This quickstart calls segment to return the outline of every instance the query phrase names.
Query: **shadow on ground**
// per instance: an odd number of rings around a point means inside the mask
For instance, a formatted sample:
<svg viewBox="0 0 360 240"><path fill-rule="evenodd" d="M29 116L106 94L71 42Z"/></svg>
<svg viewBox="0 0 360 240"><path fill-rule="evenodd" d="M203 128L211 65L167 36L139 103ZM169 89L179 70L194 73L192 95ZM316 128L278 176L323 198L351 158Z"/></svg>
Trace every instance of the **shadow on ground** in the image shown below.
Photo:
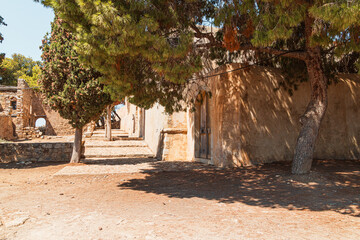
<svg viewBox="0 0 360 240"><path fill-rule="evenodd" d="M16 162L4 163L0 163L0 169L28 169L44 167L53 166L64 165L68 163L68 161L66 162L53 162L50 161L46 162L30 162L32 163L26 162Z"/></svg>
<svg viewBox="0 0 360 240"><path fill-rule="evenodd" d="M311 174L296 176L290 174L290 163L285 162L268 164L260 166L225 170L191 168L194 164L189 162L185 172L178 168L173 171L163 171L164 165L170 163L154 163L154 167L159 171L148 172L144 170L147 176L137 179L132 179L126 182L117 184L120 189L129 189L164 195L174 198L202 198L227 203L241 202L249 205L273 208L285 208L289 210L300 210L323 211L329 210L353 216L360 217L360 161L316 161Z"/></svg>
<svg viewBox="0 0 360 240"><path fill-rule="evenodd" d="M84 159L78 164L81 165L83 164L88 165L134 165L146 163L153 163L158 161L157 159L151 158L114 158L108 159L104 158L106 159ZM53 162L49 161L45 162L30 162L26 161L28 162L16 162L4 163L0 163L0 169L27 169L43 167L51 166L64 165L69 164L69 161L57 162Z"/></svg>

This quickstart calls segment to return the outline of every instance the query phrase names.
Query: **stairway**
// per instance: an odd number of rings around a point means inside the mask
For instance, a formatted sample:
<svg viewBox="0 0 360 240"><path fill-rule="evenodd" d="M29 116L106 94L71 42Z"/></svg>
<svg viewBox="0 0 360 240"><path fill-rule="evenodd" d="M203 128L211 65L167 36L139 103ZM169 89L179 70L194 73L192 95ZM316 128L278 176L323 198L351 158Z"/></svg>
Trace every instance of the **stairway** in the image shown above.
<svg viewBox="0 0 360 240"><path fill-rule="evenodd" d="M112 136L113 140L143 140L143 138L133 137L129 137L127 133L125 131L118 129L112 129ZM105 130L101 129L99 130L95 130L93 133L93 134L90 139L93 140L104 140L105 138Z"/></svg>
<svg viewBox="0 0 360 240"><path fill-rule="evenodd" d="M112 130L113 136L114 141L107 141L103 139L105 134L104 130L96 130L91 138L86 138L84 148L85 148L84 153L85 160L107 159L124 158L153 158L154 155L148 146L142 138L138 138L128 137L128 134L121 130Z"/></svg>

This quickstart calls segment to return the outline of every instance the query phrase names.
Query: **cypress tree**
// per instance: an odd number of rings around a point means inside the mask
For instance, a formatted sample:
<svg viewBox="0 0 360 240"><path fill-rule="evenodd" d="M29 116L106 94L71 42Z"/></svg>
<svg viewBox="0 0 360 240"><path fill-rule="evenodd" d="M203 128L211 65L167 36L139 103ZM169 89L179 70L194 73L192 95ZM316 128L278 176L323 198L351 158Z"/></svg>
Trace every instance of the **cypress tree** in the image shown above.
<svg viewBox="0 0 360 240"><path fill-rule="evenodd" d="M74 147L71 159L72 164L80 161L82 144L82 130L84 126L92 120L96 120L111 101L109 94L105 93L103 89L103 85L99 83L100 73L91 68L86 67L79 62L79 57L74 48L77 42L75 37L69 32L63 28L64 22L56 16L52 26L51 36L46 36L43 41L42 50L42 56L43 64L39 81L42 93L46 96L47 102L52 109L59 112L62 117L69 120L69 122L75 129Z"/></svg>

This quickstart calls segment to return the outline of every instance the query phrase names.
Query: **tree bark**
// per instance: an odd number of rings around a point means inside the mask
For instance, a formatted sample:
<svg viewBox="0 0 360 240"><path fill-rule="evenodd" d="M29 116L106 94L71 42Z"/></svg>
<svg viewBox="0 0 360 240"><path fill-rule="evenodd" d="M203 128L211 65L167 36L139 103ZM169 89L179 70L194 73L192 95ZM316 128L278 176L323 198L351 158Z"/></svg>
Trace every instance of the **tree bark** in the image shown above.
<svg viewBox="0 0 360 240"><path fill-rule="evenodd" d="M75 133L74 143L72 155L70 163L79 163L81 158L82 148L82 128L76 128Z"/></svg>
<svg viewBox="0 0 360 240"><path fill-rule="evenodd" d="M328 102L327 95L327 79L324 73L321 62L321 55L319 46L307 50L308 56L306 60L307 69L312 91L310 101L304 114L299 120L302 125L295 149L294 159L292 165L292 174L305 174L310 172L312 163L315 144L317 138L321 123L326 111Z"/></svg>
<svg viewBox="0 0 360 240"><path fill-rule="evenodd" d="M109 105L108 107L107 105L106 112L107 112L106 115L106 121L105 128L106 128L105 132L105 136L106 140L110 141L112 140L111 125L111 108L113 108Z"/></svg>

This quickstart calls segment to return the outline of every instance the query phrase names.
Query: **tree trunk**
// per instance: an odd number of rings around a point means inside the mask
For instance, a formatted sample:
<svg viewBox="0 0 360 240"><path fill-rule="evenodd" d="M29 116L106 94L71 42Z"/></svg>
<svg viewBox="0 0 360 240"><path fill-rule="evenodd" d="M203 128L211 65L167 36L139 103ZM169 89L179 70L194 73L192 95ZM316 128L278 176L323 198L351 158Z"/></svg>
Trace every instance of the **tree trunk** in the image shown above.
<svg viewBox="0 0 360 240"><path fill-rule="evenodd" d="M302 125L295 149L294 159L292 165L292 174L305 174L310 172L313 158L314 149L320 126L326 110L328 101L327 96L327 79L323 71L321 63L320 47L315 47L308 50L308 56L306 60L307 69L311 87L311 99L304 114L299 120Z"/></svg>
<svg viewBox="0 0 360 240"><path fill-rule="evenodd" d="M79 163L81 158L82 148L82 128L76 128L75 132L75 136L73 150L71 159L70 163Z"/></svg>
<svg viewBox="0 0 360 240"><path fill-rule="evenodd" d="M106 117L105 132L105 136L106 140L110 141L112 140L111 125L111 106L107 106L106 110L107 112Z"/></svg>

